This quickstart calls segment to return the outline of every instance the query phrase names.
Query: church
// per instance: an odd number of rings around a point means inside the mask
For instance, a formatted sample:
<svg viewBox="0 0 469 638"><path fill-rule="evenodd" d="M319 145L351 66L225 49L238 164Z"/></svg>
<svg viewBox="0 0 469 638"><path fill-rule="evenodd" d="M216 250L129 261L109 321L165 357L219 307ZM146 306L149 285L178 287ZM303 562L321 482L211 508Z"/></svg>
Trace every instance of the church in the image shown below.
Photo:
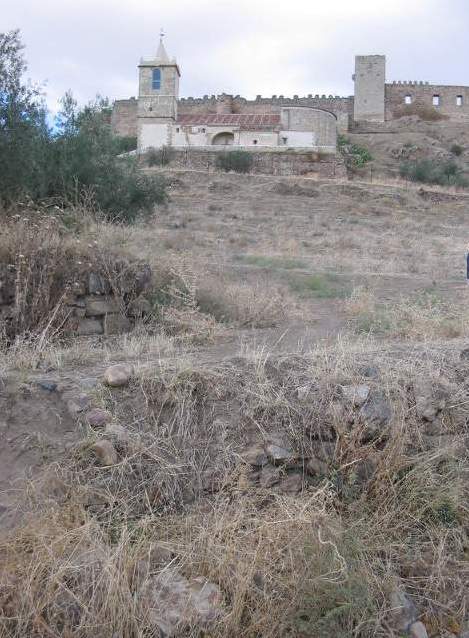
<svg viewBox="0 0 469 638"><path fill-rule="evenodd" d="M180 70L176 59L168 56L161 36L155 57L149 59L141 58L139 66L139 89L137 103L137 128L138 152L142 153L149 148L160 148L164 146L180 148L195 147L238 147L252 150L271 147L298 148L321 152L335 152L337 135L337 115L326 110L305 106L285 105L267 112L253 108L251 112L237 112L234 97L222 94L216 98L215 108L207 111L180 109L179 90Z"/></svg>

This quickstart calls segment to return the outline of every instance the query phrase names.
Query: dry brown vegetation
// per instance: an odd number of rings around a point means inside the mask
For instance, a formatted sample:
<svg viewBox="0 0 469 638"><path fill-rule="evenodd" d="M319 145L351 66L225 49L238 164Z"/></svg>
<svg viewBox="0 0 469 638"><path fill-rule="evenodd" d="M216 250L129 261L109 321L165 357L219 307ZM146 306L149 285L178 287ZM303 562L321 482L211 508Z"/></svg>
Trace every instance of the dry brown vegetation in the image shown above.
<svg viewBox="0 0 469 638"><path fill-rule="evenodd" d="M464 267L467 196L439 189L421 191L389 185L291 181L262 177L182 173L172 178L172 202L145 225L115 227L84 213L72 227L64 213L33 220L47 247L47 269L63 272L63 255L97 252L150 264L154 280L147 294L153 312L127 336L70 341L46 335L40 345L20 336L3 351L1 403L9 439L23 420L42 460L14 499L8 497L0 546L0 633L10 638L64 636L68 638L159 636L149 592L162 574L202 577L221 588L220 614L209 624L182 621L172 635L232 637L395 637L407 636L392 594L404 591L431 638L462 636L468 621L469 543L468 476L469 375ZM5 224L1 245L10 263L39 263L40 252L22 219ZM132 362L135 371L128 386L110 389L100 381L104 368L113 362ZM111 442L118 461L104 467L96 458L94 444L104 440ZM90 405L110 415L110 428L94 427L86 420ZM52 420L73 436L63 447L48 428ZM37 322L40 335L56 303L55 299ZM85 392L86 409L69 412ZM45 391L39 384L55 380L57 389ZM289 454L273 457L269 445Z"/></svg>

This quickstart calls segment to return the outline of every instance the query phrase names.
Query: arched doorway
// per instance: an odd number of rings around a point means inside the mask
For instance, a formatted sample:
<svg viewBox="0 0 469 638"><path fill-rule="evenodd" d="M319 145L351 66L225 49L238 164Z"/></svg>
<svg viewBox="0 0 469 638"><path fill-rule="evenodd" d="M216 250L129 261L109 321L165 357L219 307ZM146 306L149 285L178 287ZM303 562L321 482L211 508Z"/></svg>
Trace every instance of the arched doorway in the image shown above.
<svg viewBox="0 0 469 638"><path fill-rule="evenodd" d="M234 143L234 134L230 132L223 132L216 134L212 139L212 145L222 145L226 146L235 144Z"/></svg>

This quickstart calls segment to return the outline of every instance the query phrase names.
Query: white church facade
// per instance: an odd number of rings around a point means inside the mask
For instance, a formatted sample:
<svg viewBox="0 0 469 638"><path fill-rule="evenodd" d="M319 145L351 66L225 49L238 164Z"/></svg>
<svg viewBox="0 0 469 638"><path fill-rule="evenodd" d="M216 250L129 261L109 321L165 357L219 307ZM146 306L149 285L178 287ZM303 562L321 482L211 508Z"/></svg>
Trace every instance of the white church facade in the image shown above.
<svg viewBox="0 0 469 638"><path fill-rule="evenodd" d="M218 146L249 149L278 147L308 149L312 151L335 152L337 135L337 116L329 111L305 106L284 106L271 113L232 113L232 96L223 95L218 98L216 113L186 114L178 115L180 69L175 59L169 59L161 38L155 58L141 60L139 66L139 87L137 113L138 152L144 152L150 148L159 148L166 146L181 148L194 147L198 148Z"/></svg>

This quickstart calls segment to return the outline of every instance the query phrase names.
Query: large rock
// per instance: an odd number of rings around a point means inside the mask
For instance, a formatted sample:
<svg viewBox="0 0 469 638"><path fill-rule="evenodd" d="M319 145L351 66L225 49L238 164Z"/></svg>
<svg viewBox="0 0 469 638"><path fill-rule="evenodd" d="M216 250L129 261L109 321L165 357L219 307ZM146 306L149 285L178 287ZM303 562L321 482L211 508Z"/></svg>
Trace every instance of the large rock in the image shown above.
<svg viewBox="0 0 469 638"><path fill-rule="evenodd" d="M128 443L130 440L129 432L122 425L115 423L107 423L105 427L105 434L116 441L118 443Z"/></svg>
<svg viewBox="0 0 469 638"><path fill-rule="evenodd" d="M422 419L429 422L434 421L446 406L451 394L451 386L444 378L432 379L422 377L414 381L414 385L413 383L417 415Z"/></svg>
<svg viewBox="0 0 469 638"><path fill-rule="evenodd" d="M206 629L222 615L223 594L218 586L201 577L193 578L189 580L184 577L174 568L167 568L157 575L149 577L139 594L145 612L151 624L165 636L171 637L190 627L200 630Z"/></svg>
<svg viewBox="0 0 469 638"><path fill-rule="evenodd" d="M390 612L393 628L399 632L404 632L408 631L411 625L417 621L418 613L416 606L413 602L402 589L395 589L389 595Z"/></svg>
<svg viewBox="0 0 469 638"><path fill-rule="evenodd" d="M369 396L370 392L370 386L363 384L356 385L340 386L340 390L343 397L355 407L361 407L367 400Z"/></svg>
<svg viewBox="0 0 469 638"><path fill-rule="evenodd" d="M291 449L284 447L275 443L268 443L265 447L265 452L270 461L275 464L284 464L290 461L294 460L295 455Z"/></svg>
<svg viewBox="0 0 469 638"><path fill-rule="evenodd" d="M413 638L428 638L428 634L425 625L421 622L419 621L412 624L409 629L409 635Z"/></svg>
<svg viewBox="0 0 469 638"><path fill-rule="evenodd" d="M103 323L98 319L86 318L80 320L76 331L79 336L87 336L102 335L104 332Z"/></svg>
<svg viewBox="0 0 469 638"><path fill-rule="evenodd" d="M90 273L88 280L88 292L92 295L109 294L111 288L109 282L105 278L100 275L96 273Z"/></svg>
<svg viewBox="0 0 469 638"><path fill-rule="evenodd" d="M114 446L111 441L105 439L101 439L91 446L91 450L96 456L102 466L109 466L114 465L118 462L118 458L117 453Z"/></svg>
<svg viewBox="0 0 469 638"><path fill-rule="evenodd" d="M390 404L383 393L379 390L375 390L370 392L367 400L360 409L359 415L365 427L363 437L365 441L369 441L380 438L386 434L392 418L392 412Z"/></svg>
<svg viewBox="0 0 469 638"><path fill-rule="evenodd" d="M111 422L112 418L112 414L108 411L100 408L93 408L87 412L85 416L87 421L90 426L96 428L100 428Z"/></svg>
<svg viewBox="0 0 469 638"><path fill-rule="evenodd" d="M268 458L263 447L259 446L253 446L240 454L241 459L246 463L250 465L255 468L260 468L268 464Z"/></svg>
<svg viewBox="0 0 469 638"><path fill-rule="evenodd" d="M113 296L109 296L98 298L90 296L85 299L86 316L89 317L103 316L109 314L118 313L120 310L119 304Z"/></svg>
<svg viewBox="0 0 469 638"><path fill-rule="evenodd" d="M132 327L130 320L122 314L107 314L104 319L104 333L107 335L111 335L122 334L130 331Z"/></svg>
<svg viewBox="0 0 469 638"><path fill-rule="evenodd" d="M129 364L116 364L109 367L105 372L103 376L103 380L104 384L113 387L119 387L124 386L128 384L133 374L133 367Z"/></svg>
<svg viewBox="0 0 469 638"><path fill-rule="evenodd" d="M297 474L292 474L285 477L280 483L276 490L282 494L293 496L298 494L303 488L303 480L301 475Z"/></svg>

